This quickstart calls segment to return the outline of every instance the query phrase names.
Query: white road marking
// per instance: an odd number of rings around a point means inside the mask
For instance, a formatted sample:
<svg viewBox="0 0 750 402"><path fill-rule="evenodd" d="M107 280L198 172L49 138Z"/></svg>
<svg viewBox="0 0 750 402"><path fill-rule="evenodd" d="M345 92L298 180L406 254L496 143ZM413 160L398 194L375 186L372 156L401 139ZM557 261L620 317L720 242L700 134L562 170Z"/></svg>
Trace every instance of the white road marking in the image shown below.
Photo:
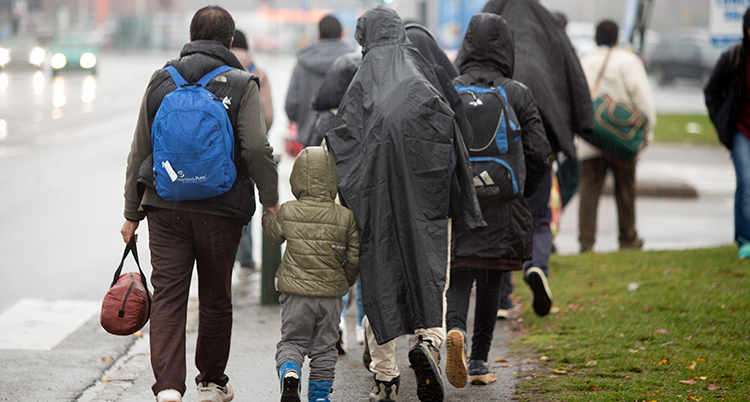
<svg viewBox="0 0 750 402"><path fill-rule="evenodd" d="M0 349L50 350L57 345L92 317L100 312L101 303L96 301L64 300L49 301L36 299L21 299L0 315Z"/></svg>

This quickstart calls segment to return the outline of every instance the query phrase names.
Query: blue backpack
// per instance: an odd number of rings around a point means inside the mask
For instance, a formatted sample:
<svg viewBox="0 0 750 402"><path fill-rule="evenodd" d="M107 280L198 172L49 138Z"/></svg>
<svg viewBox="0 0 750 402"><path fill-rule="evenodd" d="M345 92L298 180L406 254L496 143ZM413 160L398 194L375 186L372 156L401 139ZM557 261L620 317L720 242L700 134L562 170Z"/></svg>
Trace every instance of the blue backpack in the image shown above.
<svg viewBox="0 0 750 402"><path fill-rule="evenodd" d="M152 127L153 169L157 194L168 201L182 201L206 199L225 193L233 186L237 173L234 161L234 138L233 129L227 113L227 106L205 87L216 76L233 68L225 65L217 68L206 74L196 84L189 84L172 65L166 67L177 88L165 96L156 114Z"/></svg>
<svg viewBox="0 0 750 402"><path fill-rule="evenodd" d="M514 111L508 103L507 94L501 85L506 79L501 77L492 81L479 83L469 75L462 75L454 79L455 88L463 102L467 118L473 130L473 142L469 148L469 154L476 192L479 199L507 199L523 193L526 173L520 125Z"/></svg>

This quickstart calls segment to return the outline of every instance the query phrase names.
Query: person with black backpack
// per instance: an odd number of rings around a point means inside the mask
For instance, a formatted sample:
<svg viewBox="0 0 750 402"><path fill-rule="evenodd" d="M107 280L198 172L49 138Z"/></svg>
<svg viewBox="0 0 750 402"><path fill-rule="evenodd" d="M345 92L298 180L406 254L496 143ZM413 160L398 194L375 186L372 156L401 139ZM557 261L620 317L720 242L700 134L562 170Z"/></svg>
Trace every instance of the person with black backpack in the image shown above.
<svg viewBox="0 0 750 402"><path fill-rule="evenodd" d="M467 118L473 129L473 139L469 152L476 192L487 226L473 230L457 221L453 228L453 244L449 290L447 296L446 326L449 330L447 337L446 376L454 387L465 387L468 375L472 384L488 384L496 380L487 362L495 324L503 273L523 269L525 261L531 260L533 243L533 218L525 197L532 195L548 170L551 151L540 115L529 89L524 85L512 79L515 63L513 33L505 20L497 14L480 13L472 17L456 60L460 75L452 81L463 101ZM466 332L470 293L476 282L476 303L470 361L466 361Z"/></svg>
<svg viewBox="0 0 750 402"><path fill-rule="evenodd" d="M232 326L232 304L231 281L232 269L243 227L251 218L255 210L254 181L266 211L278 212L278 175L266 131L257 78L245 70L231 50L235 26L232 16L222 7L208 6L196 11L190 25L190 42L184 45L179 58L170 61L152 76L142 101L126 169L124 222L121 233L126 244L134 237L140 221L147 217L152 270L151 282L154 288L150 320L150 347L152 368L156 381L152 388L158 402L180 402L186 390L185 326L187 306L193 267L197 268L200 317L195 357L198 374L196 378L198 400L226 402L233 399L234 394L225 371L229 355Z"/></svg>

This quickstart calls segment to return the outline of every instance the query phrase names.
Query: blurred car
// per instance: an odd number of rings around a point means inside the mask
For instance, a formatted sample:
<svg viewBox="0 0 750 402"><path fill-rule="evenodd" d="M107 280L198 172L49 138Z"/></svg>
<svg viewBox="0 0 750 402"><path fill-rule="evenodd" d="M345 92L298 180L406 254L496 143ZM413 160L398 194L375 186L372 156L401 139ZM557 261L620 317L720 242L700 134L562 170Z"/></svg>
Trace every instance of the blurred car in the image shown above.
<svg viewBox="0 0 750 402"><path fill-rule="evenodd" d="M46 54L44 49L39 46L35 39L28 37L13 37L0 42L0 69L5 69L15 67L32 68L41 69L46 59Z"/></svg>
<svg viewBox="0 0 750 402"><path fill-rule="evenodd" d="M78 32L80 33L69 33L58 36L52 43L48 49L51 55L50 64L53 76L65 71L76 70L84 71L92 74L96 74L99 52L99 43L94 35L91 33Z"/></svg>
<svg viewBox="0 0 750 402"><path fill-rule="evenodd" d="M666 40L655 46L653 50L644 55L643 60L647 71L659 85L666 85L677 79L697 80L702 84L706 83L710 77L714 67L724 49L712 46L710 42L697 39L686 38Z"/></svg>

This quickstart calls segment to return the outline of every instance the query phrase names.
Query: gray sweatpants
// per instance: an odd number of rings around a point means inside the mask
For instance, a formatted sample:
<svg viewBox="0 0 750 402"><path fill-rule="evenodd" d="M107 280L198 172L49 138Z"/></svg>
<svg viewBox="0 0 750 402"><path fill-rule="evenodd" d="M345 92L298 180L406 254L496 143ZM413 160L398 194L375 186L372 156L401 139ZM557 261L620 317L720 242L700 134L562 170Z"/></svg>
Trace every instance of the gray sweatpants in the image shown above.
<svg viewBox="0 0 750 402"><path fill-rule="evenodd" d="M280 367L284 362L291 361L302 367L306 355L310 360L310 371L309 380L319 382L333 382L338 355L335 345L339 337L338 332L341 313L343 309L343 302L341 297L328 298L318 297L310 297L286 294L282 294L279 299L281 304L281 340L277 343L276 362L276 368Z"/></svg>

